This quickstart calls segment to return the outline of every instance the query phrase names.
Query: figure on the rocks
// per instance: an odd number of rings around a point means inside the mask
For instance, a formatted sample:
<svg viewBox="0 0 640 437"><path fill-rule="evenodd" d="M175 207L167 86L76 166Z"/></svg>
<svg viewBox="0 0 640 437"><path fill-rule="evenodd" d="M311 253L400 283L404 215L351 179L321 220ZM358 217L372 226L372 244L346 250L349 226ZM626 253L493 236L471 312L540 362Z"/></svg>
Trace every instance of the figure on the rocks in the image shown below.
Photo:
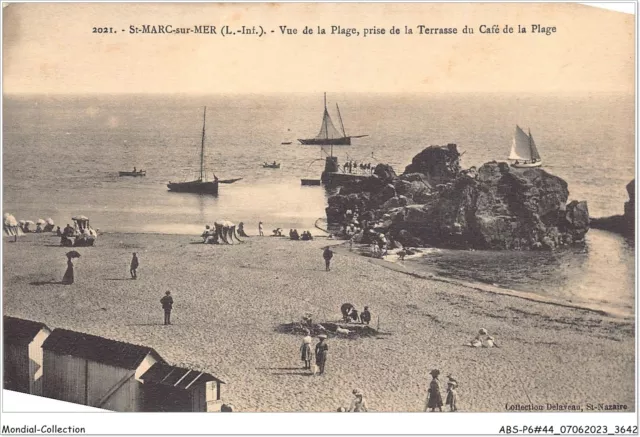
<svg viewBox="0 0 640 437"><path fill-rule="evenodd" d="M440 389L440 384L438 378L440 371L435 369L430 372L432 379L429 387L428 392L427 400L425 408L425 413L429 408L433 412L437 407L441 412L443 404Z"/></svg>

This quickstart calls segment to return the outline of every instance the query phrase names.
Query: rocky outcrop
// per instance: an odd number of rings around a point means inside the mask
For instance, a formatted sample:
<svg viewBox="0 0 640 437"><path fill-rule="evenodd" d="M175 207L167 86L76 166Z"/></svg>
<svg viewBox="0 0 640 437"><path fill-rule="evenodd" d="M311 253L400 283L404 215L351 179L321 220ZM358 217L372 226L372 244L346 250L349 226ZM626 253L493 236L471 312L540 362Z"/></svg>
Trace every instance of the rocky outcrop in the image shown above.
<svg viewBox="0 0 640 437"><path fill-rule="evenodd" d="M340 223L344 220L344 212L348 209L360 211L361 225L382 233L404 245L432 245L440 247L491 249L514 249L553 248L583 240L589 228L589 216L586 202L573 201L567 205L568 191L566 182L540 168L516 169L504 163L490 162L477 169L461 170L456 144L441 146L431 146L419 153L401 176L397 176L389 166L377 166L373 180L349 188L330 198L327 216L329 222Z"/></svg>
<svg viewBox="0 0 640 437"><path fill-rule="evenodd" d="M635 178L626 187L629 199L624 205L624 215L618 215L602 218L592 218L591 221L593 228L605 230L618 233L627 237L632 238L635 236Z"/></svg>

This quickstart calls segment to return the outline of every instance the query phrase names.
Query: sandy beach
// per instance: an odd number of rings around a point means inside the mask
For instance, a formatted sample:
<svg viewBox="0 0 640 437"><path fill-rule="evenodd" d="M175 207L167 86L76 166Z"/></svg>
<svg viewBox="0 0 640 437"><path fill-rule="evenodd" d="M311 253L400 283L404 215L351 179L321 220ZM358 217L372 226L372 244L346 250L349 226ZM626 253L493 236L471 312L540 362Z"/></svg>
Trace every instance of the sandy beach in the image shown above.
<svg viewBox="0 0 640 437"><path fill-rule="evenodd" d="M43 322L53 328L65 328L153 347L170 363L206 370L225 381L221 396L241 411L332 411L349 405L352 389L361 388L372 411L423 411L431 369L439 368L444 392L448 373L458 380L459 410L503 412L511 405L549 405L575 405L622 404L634 411L634 321L482 290L457 284L414 277L343 249L336 251L331 272L325 272L321 248L343 242L321 238L309 242L270 237L252 237L232 246L202 244L196 235L102 234L95 247L77 249L83 257L75 261L75 283L69 286L56 284L65 272L67 248L59 247L59 237L33 233L4 244L4 314ZM340 304L353 303L359 311L367 304L373 315L372 325L386 334L376 338L343 339L330 337L326 375L313 377L303 367L298 353L302 337L276 332L278 325L299 320L304 312L311 312L317 322L340 320ZM482 327L498 340L501 347L490 349L465 347ZM159 300L170 289L175 302L171 326L162 326L163 315ZM132 251L139 254L138 280L130 280L129 267Z"/></svg>

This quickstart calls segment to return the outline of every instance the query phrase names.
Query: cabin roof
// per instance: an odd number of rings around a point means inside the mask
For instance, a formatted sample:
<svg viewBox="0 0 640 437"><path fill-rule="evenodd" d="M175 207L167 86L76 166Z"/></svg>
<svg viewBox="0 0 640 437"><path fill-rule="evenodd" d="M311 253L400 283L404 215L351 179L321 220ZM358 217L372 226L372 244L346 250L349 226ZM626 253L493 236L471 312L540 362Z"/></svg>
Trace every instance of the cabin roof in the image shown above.
<svg viewBox="0 0 640 437"><path fill-rule="evenodd" d="M132 370L136 369L148 354L152 353L157 360L165 362L156 351L152 348L114 340L88 334L62 329L55 329L42 345L43 349L62 355L70 355L116 367Z"/></svg>
<svg viewBox="0 0 640 437"><path fill-rule="evenodd" d="M212 381L223 383L225 382L206 372L173 366L163 363L156 363L139 378L145 383L152 383L184 389L190 389L195 387L195 383L202 383Z"/></svg>
<svg viewBox="0 0 640 437"><path fill-rule="evenodd" d="M7 316L3 316L3 335L5 344L13 344L18 345L29 344L42 329L50 330L44 323L28 320Z"/></svg>

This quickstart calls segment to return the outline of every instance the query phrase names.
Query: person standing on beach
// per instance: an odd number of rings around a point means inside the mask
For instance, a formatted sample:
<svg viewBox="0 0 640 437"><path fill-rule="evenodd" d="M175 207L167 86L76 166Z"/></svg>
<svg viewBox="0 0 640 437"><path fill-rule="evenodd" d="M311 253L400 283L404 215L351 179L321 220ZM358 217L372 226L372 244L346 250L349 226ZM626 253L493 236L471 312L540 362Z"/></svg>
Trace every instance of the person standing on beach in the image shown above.
<svg viewBox="0 0 640 437"><path fill-rule="evenodd" d="M435 369L430 372L433 378L429 386L427 400L425 408L425 412L430 408L433 413L437 407L441 412L443 404L440 390L440 386L438 378L440 371Z"/></svg>
<svg viewBox="0 0 640 437"><path fill-rule="evenodd" d="M264 236L263 229L263 224L260 220L258 227L259 231L259 236Z"/></svg>
<svg viewBox="0 0 640 437"><path fill-rule="evenodd" d="M328 353L328 346L325 341L328 336L322 334L317 337L321 340L316 345L315 349L316 359L316 364L318 367L319 374L324 374L324 370Z"/></svg>
<svg viewBox="0 0 640 437"><path fill-rule="evenodd" d="M62 282L64 284L65 284L69 285L74 283L74 267L70 256L68 256L67 267L67 269L63 277Z"/></svg>
<svg viewBox="0 0 640 437"><path fill-rule="evenodd" d="M130 268L130 272L132 279L137 279L137 273L136 271L139 265L139 261L136 253L133 253L132 262L131 260Z"/></svg>
<svg viewBox="0 0 640 437"><path fill-rule="evenodd" d="M160 301L164 310L164 325L169 325L171 324L170 320L170 316L172 308L173 302L170 291L167 291L164 296Z"/></svg>
<svg viewBox="0 0 640 437"><path fill-rule="evenodd" d="M329 247L326 247L323 253L323 257L325 261L326 267L326 271L330 271L330 262L333 256L333 252L331 251Z"/></svg>
<svg viewBox="0 0 640 437"><path fill-rule="evenodd" d="M303 342L300 349L301 355L301 359L304 363L304 369L311 369L311 363L312 357L311 344L312 338L311 338L309 330L306 330L306 336L303 338Z"/></svg>

